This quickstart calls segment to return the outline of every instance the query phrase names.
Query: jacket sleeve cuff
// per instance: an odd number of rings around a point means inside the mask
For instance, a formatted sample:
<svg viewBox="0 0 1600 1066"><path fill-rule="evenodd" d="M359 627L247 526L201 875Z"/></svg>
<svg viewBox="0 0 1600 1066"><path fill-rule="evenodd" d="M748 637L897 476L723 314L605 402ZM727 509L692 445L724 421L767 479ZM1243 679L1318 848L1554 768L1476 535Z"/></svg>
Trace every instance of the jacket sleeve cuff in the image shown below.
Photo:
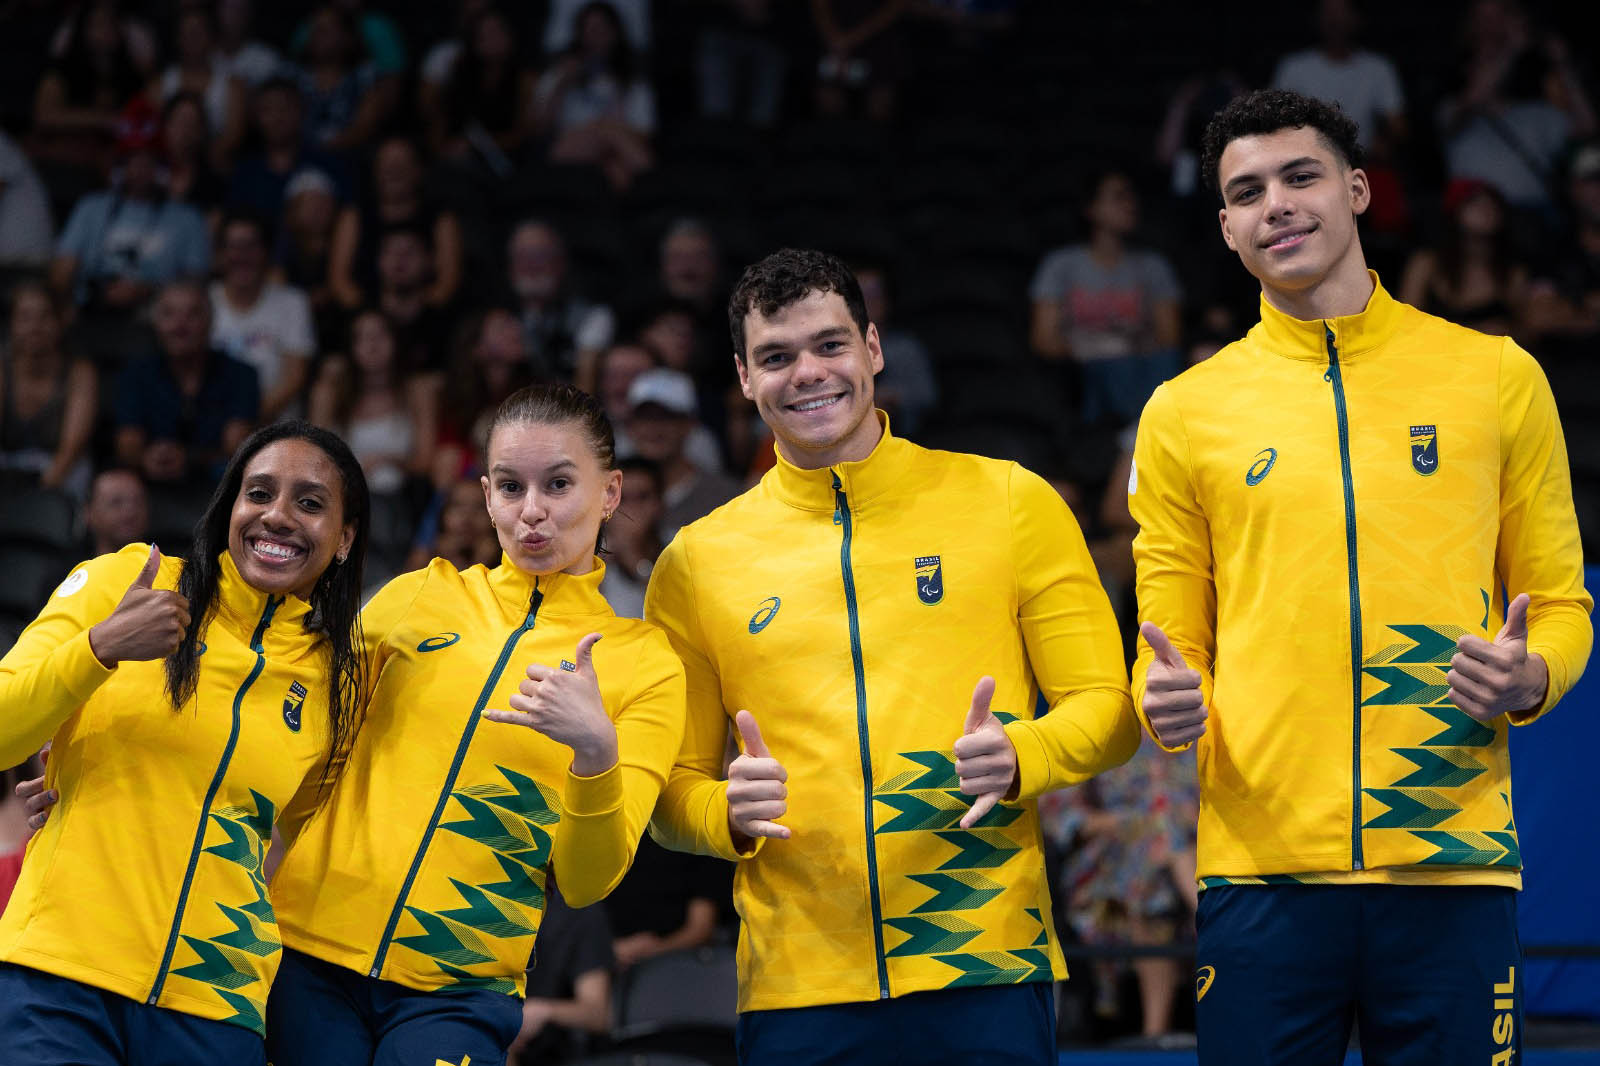
<svg viewBox="0 0 1600 1066"><path fill-rule="evenodd" d="M733 840L729 824L725 781L708 793L702 826L704 837L718 856L726 860L736 862L754 857L762 848L765 838L757 837L744 850L740 850Z"/></svg>
<svg viewBox="0 0 1600 1066"><path fill-rule="evenodd" d="M620 762L592 777L579 776L569 770L563 799L567 816L581 818L604 816L621 810L624 796L623 791L621 766Z"/></svg>
<svg viewBox="0 0 1600 1066"><path fill-rule="evenodd" d="M1004 730L1016 753L1017 795L1007 799L1024 800L1031 799L1051 790L1049 757L1042 741L1035 732L1030 721L1018 720L1004 726Z"/></svg>
<svg viewBox="0 0 1600 1066"><path fill-rule="evenodd" d="M1566 675L1565 664L1550 646L1538 646L1530 642L1527 650L1529 654L1538 654L1545 662L1547 674L1547 687L1542 701L1533 708L1507 713L1506 718L1513 725L1529 725L1550 711L1566 691Z"/></svg>
<svg viewBox="0 0 1600 1066"><path fill-rule="evenodd" d="M54 668L63 685L78 703L86 701L114 673L115 667L106 667L95 655L90 644L88 628L84 630L57 648L51 655Z"/></svg>

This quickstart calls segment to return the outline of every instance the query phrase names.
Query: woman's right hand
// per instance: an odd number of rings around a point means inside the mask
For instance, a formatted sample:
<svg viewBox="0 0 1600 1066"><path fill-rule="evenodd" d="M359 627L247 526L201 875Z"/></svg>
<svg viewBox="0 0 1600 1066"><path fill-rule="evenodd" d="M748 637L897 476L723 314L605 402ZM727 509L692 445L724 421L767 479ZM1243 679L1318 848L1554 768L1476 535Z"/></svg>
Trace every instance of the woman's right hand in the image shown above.
<svg viewBox="0 0 1600 1066"><path fill-rule="evenodd" d="M48 819L50 810L59 800L59 794L54 790L46 790L44 787L45 777L40 777L20 782L13 790L18 799L23 801L24 809L27 813L26 821L30 831L36 832L42 829Z"/></svg>
<svg viewBox="0 0 1600 1066"><path fill-rule="evenodd" d="M161 562L160 549L153 544L147 561L110 616L89 630L89 640L93 653L104 666L113 667L122 661L147 661L165 658L177 648L190 622L189 606L185 598L173 590L155 590L152 586Z"/></svg>

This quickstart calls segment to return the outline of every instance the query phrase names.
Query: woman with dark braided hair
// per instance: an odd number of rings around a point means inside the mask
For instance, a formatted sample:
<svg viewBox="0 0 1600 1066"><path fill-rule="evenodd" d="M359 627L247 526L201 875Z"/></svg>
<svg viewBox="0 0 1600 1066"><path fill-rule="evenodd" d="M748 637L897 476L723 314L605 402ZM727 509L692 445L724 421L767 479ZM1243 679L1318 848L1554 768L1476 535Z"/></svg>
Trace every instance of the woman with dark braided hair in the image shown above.
<svg viewBox="0 0 1600 1066"><path fill-rule="evenodd" d="M12 765L51 741L46 787L59 805L31 842L15 893L0 922L0 1028L17 1060L43 1064L264 1063L264 1003L280 957L279 933L261 867L274 824L297 825L327 791L355 736L364 688L358 616L362 566L368 534L368 494L361 468L339 438L303 422L281 422L253 433L232 457L183 561L164 560L156 547L134 544L76 567L0 663L0 765Z"/></svg>
<svg viewBox="0 0 1600 1066"><path fill-rule="evenodd" d="M268 1010L268 1049L276 1066L353 1066L407 1062L503 1064L508 1047L546 1020L532 1001L524 1014L525 975L552 874L569 904L581 907L606 895L625 873L680 745L685 706L684 669L661 632L643 621L617 618L598 591L606 568L596 554L601 527L622 502L612 430L597 400L569 386L535 386L512 393L497 409L489 434L483 496L503 551L498 566L459 569L441 558L384 586L362 612L368 688L365 725L329 798L301 825L283 827L290 844L271 884L286 950Z"/></svg>

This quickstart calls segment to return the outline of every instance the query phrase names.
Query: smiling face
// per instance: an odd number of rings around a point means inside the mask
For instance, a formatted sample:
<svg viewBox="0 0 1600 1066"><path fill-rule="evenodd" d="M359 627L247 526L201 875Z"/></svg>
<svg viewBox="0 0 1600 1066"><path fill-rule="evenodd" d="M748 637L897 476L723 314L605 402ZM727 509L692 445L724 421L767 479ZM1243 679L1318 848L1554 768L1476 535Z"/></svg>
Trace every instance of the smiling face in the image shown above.
<svg viewBox="0 0 1600 1066"><path fill-rule="evenodd" d="M336 555L347 553L355 535L354 523L346 522L343 480L333 460L315 444L301 438L288 438L265 446L247 463L229 521L228 550L241 576L253 589L272 594L291 593L305 600Z"/></svg>
<svg viewBox="0 0 1600 1066"><path fill-rule="evenodd" d="M1293 304L1330 281L1335 288L1359 289L1366 284L1365 262L1357 235L1356 216L1365 211L1371 199L1365 172L1350 168L1314 128L1285 128L1269 134L1245 136L1229 142L1221 154L1218 170L1224 205L1218 213L1224 240L1239 256L1248 271L1261 282L1264 291L1277 305Z"/></svg>
<svg viewBox="0 0 1600 1066"><path fill-rule="evenodd" d="M863 336L840 293L812 291L767 317L757 307L750 308L743 325L747 358L735 361L744 395L755 403L760 417L774 433L777 448L786 460L802 468L816 469L842 462L863 460L877 443L882 431L874 413L874 377L884 366L876 327L869 323Z"/></svg>
<svg viewBox="0 0 1600 1066"><path fill-rule="evenodd" d="M622 472L604 469L577 421L557 423L509 422L495 428L488 445L489 473L481 479L484 498L502 549L511 562L526 573L541 575L562 572L581 575L593 569L594 551L602 519L617 508L621 497Z"/></svg>

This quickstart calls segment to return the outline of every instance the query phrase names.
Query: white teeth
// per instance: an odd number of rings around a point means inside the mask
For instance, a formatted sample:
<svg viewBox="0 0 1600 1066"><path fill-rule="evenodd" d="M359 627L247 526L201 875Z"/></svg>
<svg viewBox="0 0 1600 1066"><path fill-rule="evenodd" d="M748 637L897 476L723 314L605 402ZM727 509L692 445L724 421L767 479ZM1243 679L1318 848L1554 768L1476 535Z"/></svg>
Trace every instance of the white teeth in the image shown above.
<svg viewBox="0 0 1600 1066"><path fill-rule="evenodd" d="M301 554L299 550L291 547L258 540L254 543L258 553L280 559L289 559L296 558Z"/></svg>
<svg viewBox="0 0 1600 1066"><path fill-rule="evenodd" d="M835 396L795 405L796 409L800 411L813 411L832 404L838 401L841 397Z"/></svg>

